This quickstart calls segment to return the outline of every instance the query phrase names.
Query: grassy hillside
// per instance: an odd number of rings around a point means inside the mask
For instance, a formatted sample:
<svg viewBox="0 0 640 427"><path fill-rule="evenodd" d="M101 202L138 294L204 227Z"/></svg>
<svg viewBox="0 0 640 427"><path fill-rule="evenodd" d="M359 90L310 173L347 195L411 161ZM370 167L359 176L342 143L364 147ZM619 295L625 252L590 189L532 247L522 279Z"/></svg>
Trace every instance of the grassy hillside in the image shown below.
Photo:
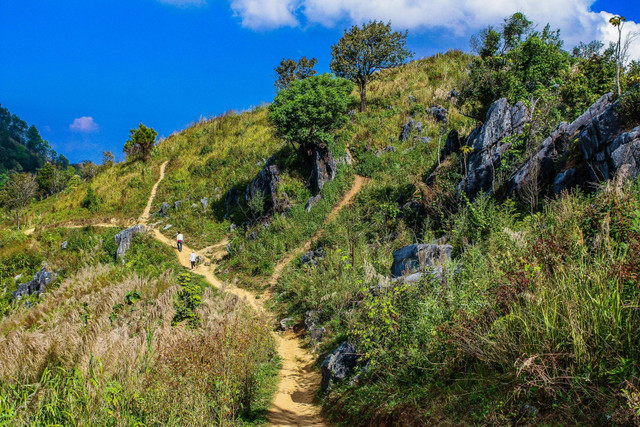
<svg viewBox="0 0 640 427"><path fill-rule="evenodd" d="M27 238L4 232L0 245L0 282L5 290L1 300L0 349L0 425L207 425L233 422L262 423L273 389L277 370L274 343L264 319L256 321L256 314L235 296L222 296L198 276L183 272L171 249L146 235L135 237L124 264L115 261L116 246L113 239L117 229L88 227L81 229L57 229L38 232ZM28 281L44 262L59 275L40 296L30 296L15 303L9 297L17 282ZM60 244L69 242L64 250ZM13 280L18 273L22 278Z"/></svg>
<svg viewBox="0 0 640 427"><path fill-rule="evenodd" d="M168 203L167 217L155 216L149 221L170 238L181 230L188 245L200 250L228 239L228 253L218 265L215 273L227 282L261 291L277 278L269 304L279 319L289 317L301 325L311 311L325 330L321 342L308 342L320 361L346 339L356 347L360 361L356 380L333 385L320 397L331 420L346 425L396 425L638 424L640 356L637 352L640 183L605 183L594 195L575 192L528 207L522 200L483 196L471 201L456 192L466 158L459 152L440 160L438 154L451 130L466 138L478 123L457 108L489 109L482 96L504 95L524 102L536 112L519 145L510 152L497 175L504 182L561 120L576 117L578 108L601 94L582 91L583 68L591 59L569 56L554 37L533 35L526 42L552 52L553 74L530 87L521 83L508 66L510 60L528 78L521 44L504 58L480 59L455 50L380 72L368 89L368 111L350 113L350 121L329 144L339 163L337 177L323 188L321 201L306 213L310 167L272 133L266 107L205 120L158 143L148 163L130 162L107 168L94 179L30 207L29 220L33 226L67 222L136 221L163 162L169 162L150 212ZM216 294L197 279L181 275L170 250L146 237L136 239L124 267L114 263L113 229L37 229L33 236L2 230L0 281L7 287L2 300L0 402L7 420L27 423L68 422L68 413L89 424L103 416L115 423L211 423L222 420L258 420L274 374L274 345L263 320L253 321L244 305ZM413 283L389 282L393 251L412 243L445 242L453 246L453 260L446 264L441 279L428 274ZM282 177L277 193L289 196L289 211L255 219L244 196L246 188L273 155ZM9 300L15 274L33 275L44 260L61 274L48 297L30 309ZM324 249L316 264L296 258L274 277L276 266L312 239L311 249ZM367 180L348 208L329 214L356 181L356 174ZM92 211L81 205L91 186L100 201ZM240 204L227 210L224 194L235 188ZM430 109L436 105L449 111L444 122ZM198 309L186 307L194 294L203 300ZM410 119L415 123L403 141L399 134ZM135 289L140 299L130 305L123 299ZM497 90L488 83L498 62ZM125 347L134 349L110 358L111 350ZM87 397L77 393L87 383L93 384ZM535 107L522 94L541 97ZM474 94L469 82L487 85ZM73 250L59 248L66 239ZM62 411L53 415L46 409L51 406ZM543 53L532 58L547 61ZM194 394L181 392L195 386Z"/></svg>
<svg viewBox="0 0 640 427"><path fill-rule="evenodd" d="M158 178L162 158L156 155L146 164L139 162L126 162L103 168L97 176L76 186L65 189L62 193L52 196L32 205L27 214L27 219L32 226L41 226L71 222L76 223L89 223L108 222L114 219L120 222L125 222L137 219L146 205L151 188ZM90 188L93 190L98 200L97 206L89 208L83 206L83 202Z"/></svg>

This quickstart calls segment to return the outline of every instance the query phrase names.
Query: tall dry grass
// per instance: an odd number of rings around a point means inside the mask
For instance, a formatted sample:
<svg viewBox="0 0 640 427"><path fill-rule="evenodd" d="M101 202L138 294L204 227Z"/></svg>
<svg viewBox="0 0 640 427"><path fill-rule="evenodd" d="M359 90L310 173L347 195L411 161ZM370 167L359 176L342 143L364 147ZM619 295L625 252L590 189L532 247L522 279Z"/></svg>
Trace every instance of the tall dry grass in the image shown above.
<svg viewBox="0 0 640 427"><path fill-rule="evenodd" d="M42 424L127 425L139 423L150 425L198 425L225 424L237 418L241 412L251 410L265 365L274 361L274 344L265 318L257 319L249 307L234 296L219 297L206 288L198 314L202 319L199 329L189 329L186 324L170 325L175 313L174 299L181 287L172 283L171 270L154 279L123 273L117 267L98 265L85 268L64 282L33 309L16 311L0 323L0 413L0 424ZM135 291L142 297L131 305L126 304L125 296Z"/></svg>

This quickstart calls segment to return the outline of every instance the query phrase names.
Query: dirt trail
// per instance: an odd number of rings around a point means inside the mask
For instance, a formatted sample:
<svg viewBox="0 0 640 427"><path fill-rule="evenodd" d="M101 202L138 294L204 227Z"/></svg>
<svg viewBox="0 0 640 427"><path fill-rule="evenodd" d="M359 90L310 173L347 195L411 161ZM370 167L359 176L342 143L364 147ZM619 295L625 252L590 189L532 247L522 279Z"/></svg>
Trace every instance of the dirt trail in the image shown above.
<svg viewBox="0 0 640 427"><path fill-rule="evenodd" d="M151 206L156 194L157 188L160 183L164 177L165 173L166 166L169 161L165 161L160 168L160 176L156 182L153 186L146 206L138 221L146 224L149 218Z"/></svg>
<svg viewBox="0 0 640 427"><path fill-rule="evenodd" d="M270 278L269 285L271 287L277 283L285 266L289 264L294 259L301 254L310 250L312 246L324 232L324 227L323 227L301 246L291 252L274 267L274 272ZM367 178L357 175L356 174L354 183L350 190L345 195L338 204L333 207L325 222L326 225L334 220L341 209L350 203L355 196L367 181Z"/></svg>
<svg viewBox="0 0 640 427"><path fill-rule="evenodd" d="M274 334L279 355L282 359L282 366L278 388L267 417L270 424L276 426L328 426L314 401L320 386L321 376L313 367L313 357L301 345L300 334L290 330L282 334ZM203 276L214 286L223 291L228 291L246 300L249 305L257 311L263 313L267 312L262 301L270 297L272 285L276 284L285 266L301 253L309 250L314 242L322 235L324 228L322 228L300 247L292 252L277 264L269 281L269 287L263 295L263 299L258 300L255 294L244 289L221 282L214 273L218 260L226 255L227 239L196 252L205 257L205 262L196 267L194 272ZM325 222L333 221L341 209L349 204L365 183L367 179L356 175L354 184L337 205L333 207ZM159 180L153 186L146 206L138 221L142 224L148 224L152 204L159 184L164 177L166 162L161 165ZM183 244L182 253L176 250L179 262L185 268L190 269L189 257L192 251L188 246ZM154 228L153 233L155 239L171 247L176 247L176 241L165 236L159 230ZM87 226L110 227L120 226L115 221L111 223L86 224L78 225L74 224L64 225L69 228L79 228ZM30 235L34 229L29 229L24 232ZM209 252L209 257L202 255Z"/></svg>
<svg viewBox="0 0 640 427"><path fill-rule="evenodd" d="M317 407L312 404L319 389L321 381L321 375L313 367L313 360L309 352L302 348L300 337L290 330L283 335L278 336L278 351L283 360L283 364L280 374L279 387L267 417L271 425L286 426L320 426L327 425L323 420ZM266 292L265 299L269 298L272 288L278 281L285 266L289 264L294 258L305 251L309 251L314 242L323 234L325 228L321 228L307 241L300 247L292 252L277 264L269 281L270 289ZM326 224L333 221L341 209L350 203L366 182L366 178L356 175L354 183L352 187L337 205L333 207L326 220Z"/></svg>

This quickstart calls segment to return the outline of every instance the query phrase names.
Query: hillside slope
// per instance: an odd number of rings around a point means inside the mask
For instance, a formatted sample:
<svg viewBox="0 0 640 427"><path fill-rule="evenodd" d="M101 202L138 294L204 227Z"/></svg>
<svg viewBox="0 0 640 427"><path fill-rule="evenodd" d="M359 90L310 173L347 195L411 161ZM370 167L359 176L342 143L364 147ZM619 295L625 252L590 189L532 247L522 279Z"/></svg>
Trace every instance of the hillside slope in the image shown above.
<svg viewBox="0 0 640 427"><path fill-rule="evenodd" d="M2 244L5 318L0 325L6 343L20 339L26 356L34 333L88 343L78 355L52 346L30 364L31 372L15 366L0 381L4 391L22 396L12 413L34 423L21 406L33 392L26 384L49 376L45 352L67 369L78 366L81 382L93 374L90 355L120 326L108 316L126 314L142 359L129 359L126 370L111 372L100 381L116 380L125 390L129 420L205 424L214 420L260 421L260 413L245 408L264 404L274 389L274 347L282 358L281 381L267 420L275 424L295 424L308 409L311 423L323 423L314 405L315 389L329 420L348 425L398 425L629 424L638 423L638 297L640 187L637 180L640 90L631 88L623 97L589 93L588 102L601 98L584 114L560 99L579 70L552 37L545 41L568 72L545 81L539 99L522 99L523 87L476 109L487 113L481 122L462 114L472 103L461 94L478 59L455 50L381 72L369 87L368 111L349 113L350 120L329 145L338 161L336 178L326 183L318 200L311 204L310 167L272 133L266 107L205 120L158 143L148 163L131 162L115 165L74 189L30 206L31 236L3 229ZM44 259L68 278L56 284L56 302L84 282L62 313L51 299L29 301L34 310L9 301L15 274L33 275ZM188 247L205 256L198 288L212 284L248 297L248 305L260 313L266 305L277 319L258 318L245 306L208 290L192 289L167 247L180 231L185 235L185 250L177 258L185 266ZM113 262L113 229L66 229L60 226L103 223L123 227L141 219L154 228L153 235L134 239L131 258L122 267ZM175 395L150 378L150 371L180 388L198 384L202 399L223 396L208 410L189 400L184 412L155 418L150 413ZM274 194L286 208L264 213L265 200L253 200L247 188L277 170ZM135 288L141 295L145 310L111 305ZM221 366L196 354L233 354L241 363ZM170 343L167 349L150 337L158 311L164 313L158 328ZM101 201L93 212L81 206L90 186ZM90 408L101 408L114 396L104 387ZM165 324L174 315L167 302L185 316L174 330ZM66 313L73 327L48 323ZM226 384L213 379L222 372L232 372ZM226 402L236 402L231 413L220 414ZM587 177L595 165L607 173ZM626 149L623 161L613 156L619 148ZM155 357L149 372L144 354ZM66 238L73 251L58 249ZM285 329L273 341L271 328ZM300 347L300 337L318 362ZM237 366L252 368L249 378ZM71 338L58 328L77 331ZM151 383L152 395L140 391ZM575 181L563 180L574 170Z"/></svg>

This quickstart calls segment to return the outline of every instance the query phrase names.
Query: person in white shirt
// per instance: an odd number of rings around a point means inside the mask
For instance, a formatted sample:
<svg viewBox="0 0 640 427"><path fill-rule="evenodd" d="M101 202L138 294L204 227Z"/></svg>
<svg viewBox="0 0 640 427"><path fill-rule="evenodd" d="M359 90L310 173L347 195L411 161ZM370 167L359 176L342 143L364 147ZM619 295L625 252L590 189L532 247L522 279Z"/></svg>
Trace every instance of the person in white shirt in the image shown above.
<svg viewBox="0 0 640 427"><path fill-rule="evenodd" d="M194 269L196 264L197 256L195 252L192 252L190 256L191 270L193 270Z"/></svg>
<svg viewBox="0 0 640 427"><path fill-rule="evenodd" d="M182 233L180 232L178 232L177 237L177 247L180 253L181 251L182 253L183 240L184 238Z"/></svg>

